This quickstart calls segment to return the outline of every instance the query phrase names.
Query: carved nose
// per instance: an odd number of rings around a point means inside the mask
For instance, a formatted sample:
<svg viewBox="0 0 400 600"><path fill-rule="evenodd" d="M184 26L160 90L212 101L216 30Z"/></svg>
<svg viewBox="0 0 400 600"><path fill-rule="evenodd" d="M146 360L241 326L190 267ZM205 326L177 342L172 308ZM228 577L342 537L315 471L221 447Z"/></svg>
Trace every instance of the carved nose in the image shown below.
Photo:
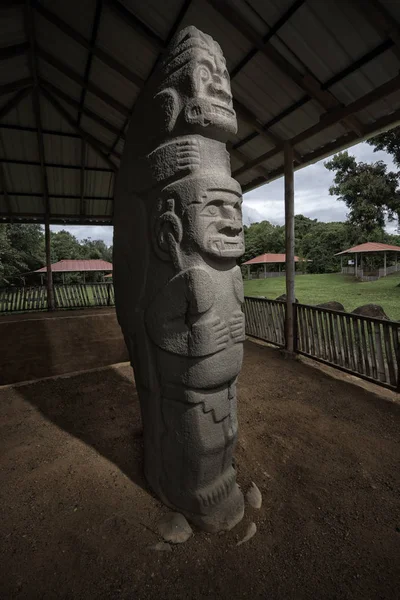
<svg viewBox="0 0 400 600"><path fill-rule="evenodd" d="M219 81L214 80L210 87L210 91L212 96L219 98L224 101L228 103L232 102L232 95L229 90L226 89L226 85L222 82L220 77L216 76Z"/></svg>

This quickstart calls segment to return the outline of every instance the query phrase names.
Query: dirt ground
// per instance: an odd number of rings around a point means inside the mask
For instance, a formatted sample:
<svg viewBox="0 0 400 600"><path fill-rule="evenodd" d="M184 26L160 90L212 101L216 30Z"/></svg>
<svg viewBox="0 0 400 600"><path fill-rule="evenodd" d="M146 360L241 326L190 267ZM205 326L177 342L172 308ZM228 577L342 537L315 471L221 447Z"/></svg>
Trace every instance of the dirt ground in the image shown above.
<svg viewBox="0 0 400 600"><path fill-rule="evenodd" d="M173 547L172 552L158 552L148 548L157 542L156 522L167 511L147 490L141 473L142 441L139 407L129 366L119 366L18 386L0 388L0 536L0 599L136 599L259 598L271 600L312 599L399 599L400 591L400 404L298 361L284 359L278 351L246 341L245 361L239 385L240 435L237 451L238 480L245 492L251 481L255 481L264 495L261 511L247 508L244 521L228 534L212 535L198 532L185 544ZM253 519L259 530L249 543L235 546Z"/></svg>

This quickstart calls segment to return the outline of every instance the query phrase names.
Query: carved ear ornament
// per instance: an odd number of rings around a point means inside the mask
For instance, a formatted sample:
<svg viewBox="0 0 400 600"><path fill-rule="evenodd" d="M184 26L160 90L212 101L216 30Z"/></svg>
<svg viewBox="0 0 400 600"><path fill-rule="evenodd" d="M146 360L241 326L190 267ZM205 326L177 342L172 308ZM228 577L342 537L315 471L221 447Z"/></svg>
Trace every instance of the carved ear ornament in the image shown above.
<svg viewBox="0 0 400 600"><path fill-rule="evenodd" d="M183 233L181 221L175 213L175 203L174 199L168 199L166 203L167 211L156 218L154 229L154 247L157 254L163 261L171 260L174 249L171 248L171 242L175 242L176 246L182 241Z"/></svg>

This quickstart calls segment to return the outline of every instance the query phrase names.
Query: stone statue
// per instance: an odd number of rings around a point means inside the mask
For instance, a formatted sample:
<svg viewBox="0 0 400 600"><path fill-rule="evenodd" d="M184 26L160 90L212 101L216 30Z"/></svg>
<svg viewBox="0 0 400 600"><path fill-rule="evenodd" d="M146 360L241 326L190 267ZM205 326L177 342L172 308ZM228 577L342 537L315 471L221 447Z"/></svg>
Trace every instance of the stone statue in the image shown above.
<svg viewBox="0 0 400 600"><path fill-rule="evenodd" d="M230 134L235 134L237 127L228 74L220 46L211 38L193 27L187 27L175 36L139 97L131 120L115 194L114 237L114 277L117 313L129 351L140 400L144 430L145 476L150 486L162 501L205 530L216 531L232 528L243 517L243 496L237 484L233 456L237 435L236 382L242 363L244 328L242 276L235 260L244 253L241 207L241 187L231 176L229 155L224 144Z"/></svg>

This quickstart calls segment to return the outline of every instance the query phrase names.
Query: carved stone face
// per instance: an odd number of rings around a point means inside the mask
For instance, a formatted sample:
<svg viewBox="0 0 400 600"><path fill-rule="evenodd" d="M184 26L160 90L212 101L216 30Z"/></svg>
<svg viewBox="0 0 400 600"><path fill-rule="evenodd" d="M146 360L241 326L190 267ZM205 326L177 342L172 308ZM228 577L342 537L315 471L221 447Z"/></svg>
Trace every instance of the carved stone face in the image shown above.
<svg viewBox="0 0 400 600"><path fill-rule="evenodd" d="M210 124L221 128L230 133L235 133L237 128L236 123L236 115L233 108L229 74L226 68L225 58L219 52L208 52L203 49L194 49L187 75L191 80L190 87L193 91L193 98L188 100L184 109L186 121L191 124L199 124L206 127Z"/></svg>
<svg viewBox="0 0 400 600"><path fill-rule="evenodd" d="M183 235L182 246L194 246L202 253L217 258L233 258L240 257L244 251L244 241L242 221L242 196L238 184L231 179L232 184L228 187L226 184L220 187L210 187L203 192L196 202L189 205L182 215Z"/></svg>
<svg viewBox="0 0 400 600"><path fill-rule="evenodd" d="M157 95L158 101L162 100L164 113L168 115L168 129L170 133L176 126L181 135L190 132L200 133L204 135L218 139L223 139L237 132L236 114L233 108L229 74L226 67L226 63L219 45L209 36L201 32L194 27L188 27L180 33L178 37L171 45L169 51L165 56L158 71Z"/></svg>

